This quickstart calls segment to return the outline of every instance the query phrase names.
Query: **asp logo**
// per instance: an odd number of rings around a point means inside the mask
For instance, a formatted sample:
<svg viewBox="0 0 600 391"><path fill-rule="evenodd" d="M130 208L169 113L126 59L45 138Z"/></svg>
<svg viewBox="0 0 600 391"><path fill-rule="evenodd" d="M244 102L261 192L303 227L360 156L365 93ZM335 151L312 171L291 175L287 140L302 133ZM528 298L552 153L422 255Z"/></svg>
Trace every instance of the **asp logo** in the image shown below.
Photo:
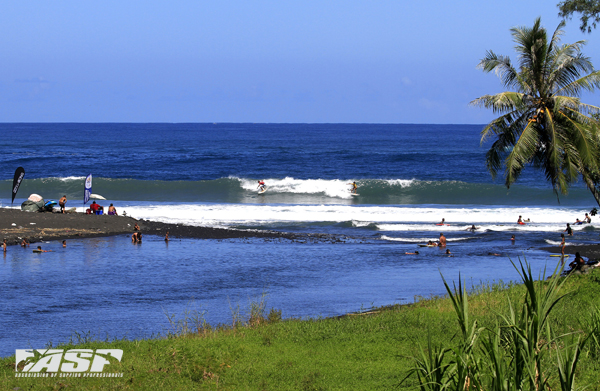
<svg viewBox="0 0 600 391"><path fill-rule="evenodd" d="M71 349L67 350L59 349L16 349L16 363L15 365L16 377L122 377L123 373L102 373L105 366L111 364L109 357L113 357L113 362L117 361L120 362L123 355L123 350L119 349Z"/></svg>

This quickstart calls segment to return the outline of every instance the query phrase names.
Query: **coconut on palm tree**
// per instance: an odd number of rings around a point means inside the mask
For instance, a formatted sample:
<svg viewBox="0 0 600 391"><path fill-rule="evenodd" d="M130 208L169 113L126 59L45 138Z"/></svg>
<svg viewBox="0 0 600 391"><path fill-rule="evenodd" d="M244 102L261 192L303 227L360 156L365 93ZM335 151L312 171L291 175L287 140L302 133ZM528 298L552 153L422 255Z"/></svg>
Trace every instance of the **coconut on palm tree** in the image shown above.
<svg viewBox="0 0 600 391"><path fill-rule="evenodd" d="M489 108L502 115L489 123L482 131L482 144L491 137L496 138L485 157L488 169L494 178L504 164L505 170L505 184L509 188L518 178L525 166L531 165L543 171L556 193L566 194L569 186L581 176L600 206L600 162L600 143L599 124L593 115L600 112L600 108L582 103L578 97L584 90L591 91L600 86L600 71L595 71L589 58L580 53L585 40L570 44L559 44L562 33L563 21L550 38L538 17L532 28L522 27L510 29L518 56L518 66L515 68L508 57L497 55L490 50L477 66L485 72L495 71L508 91L493 95L484 95L470 104Z"/></svg>

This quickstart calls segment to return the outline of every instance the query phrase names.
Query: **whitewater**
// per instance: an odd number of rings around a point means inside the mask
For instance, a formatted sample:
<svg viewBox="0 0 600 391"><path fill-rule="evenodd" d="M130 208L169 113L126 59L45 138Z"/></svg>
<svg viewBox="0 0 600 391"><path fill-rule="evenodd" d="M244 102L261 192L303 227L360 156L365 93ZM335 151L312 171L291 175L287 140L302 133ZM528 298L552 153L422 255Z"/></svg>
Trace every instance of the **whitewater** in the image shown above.
<svg viewBox="0 0 600 391"><path fill-rule="evenodd" d="M600 216L592 216L592 224L574 225L596 206L592 196L581 183L576 183L566 195L556 195L540 173L529 167L513 187L505 188L502 178L491 179L484 163L488 145L480 145L481 125L343 124L0 124L4 136L0 158L0 207L17 208L32 193L56 200L66 194L68 206L82 213L85 176L93 174L93 193L103 195L119 212L138 219L234 229L283 231L304 234L327 234L339 239L335 243L312 241L209 240L174 238L168 243L146 231L143 246L132 246L129 236L74 240L64 250L58 242L43 243L51 252L40 256L11 247L0 266L0 286L9 287L1 296L0 354L7 354L31 342L38 348L51 340L66 340L73 331L89 330L98 335L134 338L164 331L164 309L179 314L194 300L206 310L210 323L228 322L230 305L267 292L270 306L282 309L284 316L333 316L377 305L414 302L420 296L444 294L441 274L454 281L460 275L470 283L517 279L512 262L527 259L536 274L556 268L558 259L549 257L546 247L557 248L568 222L575 234L566 238L567 246L598 243ZM11 203L12 177L18 166L25 168L25 176L15 202ZM439 248L419 247L444 233L451 255ZM258 181L263 179L268 187L266 194L257 194ZM359 196L350 195L350 183L357 182ZM22 137L23 132L37 134L36 139ZM525 225L516 224L519 216L530 222Z"/></svg>

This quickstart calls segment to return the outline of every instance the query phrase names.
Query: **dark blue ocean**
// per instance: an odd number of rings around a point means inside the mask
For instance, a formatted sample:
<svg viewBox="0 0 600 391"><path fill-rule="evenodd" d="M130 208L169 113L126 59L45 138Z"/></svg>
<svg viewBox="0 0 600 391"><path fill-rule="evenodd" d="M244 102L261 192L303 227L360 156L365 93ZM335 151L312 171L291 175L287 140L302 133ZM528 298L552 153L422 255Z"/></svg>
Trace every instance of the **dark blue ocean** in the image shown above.
<svg viewBox="0 0 600 391"><path fill-rule="evenodd" d="M44 245L53 253L37 254L12 246L0 265L0 355L8 355L21 348L37 348L67 340L74 333L89 333L101 338L141 338L164 332L168 324L164 312L180 314L192 305L203 310L209 323L228 323L233 308L246 308L249 300L267 293L268 306L282 309L284 317L332 316L380 305L412 302L415 297L444 294L440 271L449 279L457 279L459 272L470 282L512 280L518 277L510 261L527 258L537 273L558 263L539 248L558 245L562 230L596 205L593 198L582 184L574 186L567 196L557 196L540 173L530 168L510 190L503 185L503 178L492 179L484 166L488 144L480 145L481 125L277 124L0 124L2 139L0 159L0 206L11 207L12 180L16 167L23 166L26 174L13 207L18 207L32 193L48 199L68 198L67 206L83 210L84 177L93 175L93 192L132 217L176 223L242 229L258 229L339 235L344 244L249 240L197 240L176 238L168 244L149 233L143 246L132 246L127 236L71 241L66 249L53 242ZM577 226L567 244L594 243L598 238L595 218L591 224ZM418 247L429 240L437 240L441 231L446 235L452 258L436 248ZM257 194L257 180L264 180L269 188L265 194ZM532 222L524 226L515 225L519 214ZM358 184L358 196L351 196L348 183ZM437 226L443 217L449 225ZM1 221L3 229L12 222ZM420 250L417 256L404 254Z"/></svg>

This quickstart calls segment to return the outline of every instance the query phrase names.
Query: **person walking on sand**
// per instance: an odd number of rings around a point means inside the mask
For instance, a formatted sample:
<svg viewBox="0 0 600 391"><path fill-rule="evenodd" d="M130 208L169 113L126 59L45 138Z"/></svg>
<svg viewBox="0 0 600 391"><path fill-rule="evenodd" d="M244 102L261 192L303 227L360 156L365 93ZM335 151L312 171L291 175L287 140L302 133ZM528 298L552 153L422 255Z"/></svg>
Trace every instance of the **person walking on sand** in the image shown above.
<svg viewBox="0 0 600 391"><path fill-rule="evenodd" d="M566 232L568 235L572 236L573 234L572 228L571 227L569 223L565 224L567 225L566 229L562 232Z"/></svg>
<svg viewBox="0 0 600 391"><path fill-rule="evenodd" d="M65 213L65 205L67 201L66 195L63 195L59 200L59 204L61 212L61 213Z"/></svg>
<svg viewBox="0 0 600 391"><path fill-rule="evenodd" d="M439 247L446 247L446 238L443 233L440 233L440 236L438 244Z"/></svg>

